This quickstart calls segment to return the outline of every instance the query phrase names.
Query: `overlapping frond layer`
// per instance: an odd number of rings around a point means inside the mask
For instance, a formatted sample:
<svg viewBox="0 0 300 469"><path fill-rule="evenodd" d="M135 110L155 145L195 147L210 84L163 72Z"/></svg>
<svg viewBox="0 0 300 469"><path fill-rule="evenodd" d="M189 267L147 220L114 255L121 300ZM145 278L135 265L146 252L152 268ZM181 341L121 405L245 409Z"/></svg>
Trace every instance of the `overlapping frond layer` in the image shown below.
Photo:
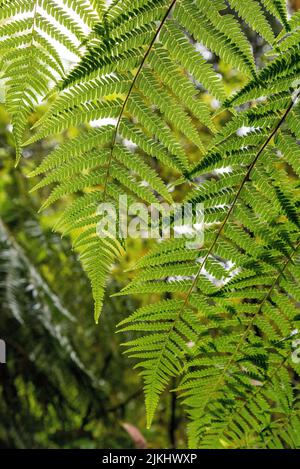
<svg viewBox="0 0 300 469"><path fill-rule="evenodd" d="M224 1L211 2L204 0L177 0L173 1L157 0L140 1L134 2L116 2L105 15L105 35L94 42L88 53L63 83L63 87L96 71L103 67L105 54L107 56L106 65L111 55L106 52L111 48L114 52L114 58L119 55L125 60L130 60L130 48L123 49L128 41L135 42L136 54L143 45L143 40L140 36L142 32L147 33L150 29L152 23L161 19L166 11L170 14L167 19L166 23L171 23L175 20L182 33L188 33L188 35L232 66L250 76L255 74L255 66L251 47L242 29L241 22L231 13L236 12L240 19L246 21L253 30L258 32L268 43L272 44L275 39L275 34L266 14L266 10L272 13L279 21L284 31L290 28L287 20L286 9L281 1L274 2L265 1L264 9L259 1L253 0L243 3L233 0L228 3L233 10L228 10L228 5ZM171 31L174 43L176 44L176 35ZM143 30L138 29L143 25ZM118 40L123 37L122 41ZM188 57L184 58L188 61Z"/></svg>
<svg viewBox="0 0 300 469"><path fill-rule="evenodd" d="M190 432L193 437L190 441L191 448L198 445L202 448L214 448L218 449L231 448L253 448L272 449L299 448L299 387L291 385L295 373L292 368L286 366L286 362L290 357L290 344L275 353L273 346L265 351L269 353L268 371L264 370L262 374L264 379L253 378L254 374L248 373L247 378L243 372L238 384L239 388L244 387L244 392L239 391L238 398L236 391L237 386L234 380L227 381L223 384L231 389L226 398L220 396L218 403L214 408L212 419L210 414L202 419L201 425L191 425ZM200 379L209 381L206 375L211 376L206 365L209 361L201 360L201 371L194 372L194 377L198 374ZM260 357L256 356L257 362ZM200 433L200 443L198 439Z"/></svg>
<svg viewBox="0 0 300 469"><path fill-rule="evenodd" d="M52 191L42 207L48 207L64 197L69 202L57 225L58 230L71 237L93 286L96 321L99 315L104 296L105 282L111 266L123 252L124 240L114 232L104 239L99 236L99 203L104 202L118 207L119 201L153 203L172 202L170 184L187 183L186 200L194 206L199 202L205 206L205 240L201 248L190 250L185 239L171 239L161 243L138 263L139 275L122 293L158 295L162 300L138 310L120 324L121 330L139 333L127 345L129 355L137 359L145 385L148 426L153 419L160 395L173 377L181 375L179 390L190 417L189 435L191 447L298 447L299 443L294 429L299 427L299 398L291 380L300 367L290 360L291 341L298 334L299 272L299 173L300 107L297 102L299 95L299 13L288 19L284 0L215 1L203 0L116 0L108 6L103 2L64 0L61 8L53 1L14 1L1 3L4 20L0 44L7 83L7 104L13 117L17 146L23 139L25 117L38 97L47 93L49 80L58 80L56 99L36 126L36 133L27 143L61 132L70 127L80 127L79 135L58 147L32 172L32 176L44 175L35 188L51 185ZM82 58L67 75L50 37L72 52L78 52L78 42L85 48ZM267 65L259 70L244 24L268 45ZM223 64L243 78L244 85L231 96L227 96L227 85L220 72ZM217 132L212 107L225 112L227 123ZM11 13L26 13L25 17L9 20ZM168 182L159 176L162 166L168 175ZM81 17L87 28L74 21L76 16ZM285 432L278 433L280 422L285 422ZM83 127L92 122L94 128ZM21 46L22 54L15 52Z"/></svg>
<svg viewBox="0 0 300 469"><path fill-rule="evenodd" d="M5 83L7 109L11 117L16 147L17 161L20 157L23 138L28 116L36 104L48 93L50 85L63 78L66 68L59 51L65 49L66 53L72 54L78 60L80 56L80 45L85 39L87 32L99 21L99 17L88 0L77 1L65 0L58 2L54 0L5 0L0 3L0 52L1 76Z"/></svg>
<svg viewBox="0 0 300 469"><path fill-rule="evenodd" d="M38 124L36 134L28 143L68 128L93 121L100 122L101 127L67 143L52 153L32 175L45 174L45 178L37 187L52 183L57 184L44 207L69 194L86 192L81 202L76 201L62 220L70 222L59 224L59 228L69 233L79 229L80 233L74 244L84 250L85 267L92 281L96 303L96 317L103 297L104 275L109 269L108 251L103 262L95 248L97 244L97 205L103 201L118 203L118 196L125 193L133 200L142 200L148 204L163 201L173 202L165 184L152 168L154 159L179 177L188 173L190 166L187 149L190 145L201 155L204 151L204 146L199 136L199 125L206 127L208 135L216 131L212 118L212 108L203 97L206 91L219 100L224 100L225 93L222 81L213 67L202 58L176 16L176 2L151 0L140 2L127 2L126 7L115 2L103 16L103 30L98 28L87 47L87 51L80 63L63 82L61 91L51 107ZM226 20L218 13L221 30L226 28ZM241 37L250 52L249 45L239 28L236 39ZM224 58L228 47L224 38ZM107 119L116 124L106 124ZM98 244L103 245L104 240L98 240ZM112 251L113 260L117 249Z"/></svg>
<svg viewBox="0 0 300 469"><path fill-rule="evenodd" d="M239 400L246 399L250 407L255 405L250 392L254 383L269 381L276 363L281 360L284 348L291 349L291 340L297 328L298 317L297 312L298 280L297 273L299 242L299 132L298 119L299 111L297 81L299 74L293 59L294 50L288 50L286 57L276 58L225 105L243 104L242 110L237 108L233 117L212 141L210 149L189 174L197 187L190 192L186 200L192 204L203 203L205 208L205 242L200 250L188 250L186 240L172 240L163 243L139 262L137 267L141 269L136 279L124 289L124 293L145 293L171 295L175 298L151 305L151 314L144 314L143 309L125 320L127 330L141 330L145 334L129 344L129 353L144 360L139 364L143 369L148 415L151 422L158 397L177 368L183 377L180 387L193 422L190 426L190 446L211 447L235 444L239 438L231 433L216 438L218 423L222 424L225 413L231 414ZM171 352L175 342L178 347L178 354ZM253 435L260 434L258 426L253 429ZM288 370L291 364L289 359L283 369ZM280 90L275 86L280 78L281 82ZM272 420L271 403L268 415ZM167 311L172 305L172 315ZM282 63L288 64L284 70Z"/></svg>
<svg viewBox="0 0 300 469"><path fill-rule="evenodd" d="M298 447L299 442L291 424L286 426L286 433L281 440L271 435L276 426L276 419L296 417L293 426L299 418L299 412L293 406L293 401L299 399L298 390L293 387L293 374L299 374L299 365L293 363L291 357L293 340L298 333L299 314L297 309L299 280L299 242L297 242L282 261L281 265L260 277L249 277L230 282L218 292L216 304L221 313L218 317L214 315L214 320L219 320L222 328L228 319L237 325L233 334L224 329L222 334L202 345L201 355L189 362L187 371L180 386L187 405L191 408L190 413L193 421L190 427L190 445L205 447L254 447L258 444L267 447ZM267 446L264 439L268 440Z"/></svg>
<svg viewBox="0 0 300 469"><path fill-rule="evenodd" d="M24 376L24 389L29 390L33 382L39 387L38 396L38 405L42 405L51 396L63 396L62 405L58 412L61 418L65 411L67 402L74 403L74 395L70 392L69 385L74 384L79 399L85 399L85 395L98 404L100 394L101 407L103 405L100 384L98 380L84 365L65 332L67 323L74 320L72 314L63 305L61 300L41 273L41 266L35 265L32 261L32 252L28 252L19 244L17 239L0 217L0 295L2 320L6 331L15 347L19 347L24 356L28 357L30 366ZM14 395L3 393L1 404L1 410L2 414L1 423L2 428L8 425L3 416L16 397L21 398L19 393ZM9 372L14 373L14 365L11 360L16 359L16 368L20 367L19 356L12 353L9 357ZM19 438L18 430L22 435L25 424L25 419L22 424L22 412L18 412L19 425L16 434L16 442ZM29 407L25 403L24 418L28 419ZM51 374L45 365L47 360L51 362ZM31 226L36 229L36 222L32 220ZM40 388L41 380L44 384L42 394ZM65 388L62 375L68 384ZM25 400L30 395L25 392ZM75 411L78 416L78 407Z"/></svg>
<svg viewBox="0 0 300 469"><path fill-rule="evenodd" d="M119 207L120 196L126 197L128 204L143 201L146 205L157 203L162 200L171 201L170 195L165 184L152 167L139 155L130 151L120 144L116 144L114 148L114 157L111 161L111 150L109 146L114 132L114 126L108 125L100 128L91 129L87 132L63 144L52 152L35 171L34 174L46 173L45 177L37 185L34 189L43 187L50 184L54 186L52 191L42 208L46 208L63 197L77 195L63 213L56 227L60 231L65 234L71 234L74 247L79 251L81 260L92 284L95 303L95 316L97 321L100 313L103 299L106 278L114 259L123 254L123 241L118 239L117 232L111 232L108 240L100 236L96 229L104 214L98 212L99 203L105 202L108 207ZM112 220L112 226L116 227L117 219ZM109 182L107 181L108 175L108 161L109 165Z"/></svg>
<svg viewBox="0 0 300 469"><path fill-rule="evenodd" d="M96 25L86 44L87 49L82 59L59 85L61 90L53 104L37 125L37 133L26 143L31 143L52 133L58 133L72 126L78 126L92 121L101 126L103 134L111 132L111 139L105 139L101 146L97 145L102 156L97 157L87 135L83 148L77 139L71 145L81 162L58 160L64 151L49 156L50 167L43 166L35 171L34 175L51 170L41 185L61 181L68 175L72 184L72 190L65 180L46 203L52 202L69 192L77 192L96 182L101 187L93 201L107 200L110 183L117 179L124 189L150 203L156 198L150 192L158 193L160 200L172 200L162 181L151 172L150 181L145 175L155 159L178 177L187 177L190 170L188 151L191 147L201 158L205 151L204 144L199 135L199 129L204 127L209 140L216 130L212 117L211 101L222 102L226 99L225 87L218 69L202 56L199 51L206 49L231 66L253 80L256 76L256 69L250 44L242 29L242 24L233 14L228 12L223 2L214 3L200 0L140 0L133 2L113 2L102 15L102 23ZM257 13L257 20L249 25L257 29L263 24L263 37L271 43L275 37L265 14L256 1L242 10L232 1L232 8L244 19L249 20L253 12ZM149 189L134 188L137 172L148 185ZM90 224L92 218L90 206L86 227L82 218L80 224L81 229L88 228L89 235L94 238ZM82 172L84 168L89 171L90 176L80 177L74 188L74 175ZM100 164L103 172L93 174ZM124 166L123 171L118 171L121 162ZM86 250L90 248L85 240Z"/></svg>

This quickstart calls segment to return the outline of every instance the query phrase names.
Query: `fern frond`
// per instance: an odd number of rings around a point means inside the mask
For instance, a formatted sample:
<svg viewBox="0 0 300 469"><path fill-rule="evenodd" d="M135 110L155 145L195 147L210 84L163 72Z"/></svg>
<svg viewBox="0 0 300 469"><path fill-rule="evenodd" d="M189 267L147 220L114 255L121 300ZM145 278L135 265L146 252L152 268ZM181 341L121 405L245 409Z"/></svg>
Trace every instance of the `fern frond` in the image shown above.
<svg viewBox="0 0 300 469"><path fill-rule="evenodd" d="M280 293L285 284L286 277L295 279L292 273L294 259L298 257L299 241L284 260L279 272L275 269L272 277L263 277L262 282L265 286L261 292L263 296L257 298L257 304L248 313L247 308L248 287L257 285L257 277L252 277L250 283L241 282L242 288L241 296L242 302L239 313L241 321L237 326L237 331L241 328L241 333L229 335L227 342L226 335L220 343L214 341L214 349L209 353L209 346L205 349L212 361L212 366L205 368L208 379L204 381L198 378L198 373L195 369L202 370L202 363L196 359L190 362L189 369L182 382L182 389L186 404L191 407L190 411L193 422L190 427L191 445L222 447L222 440L237 438L235 432L236 424L240 425L241 419L257 405L255 392L249 395L253 381L257 382L259 392L264 389L264 383L268 383L279 366L280 371L284 365L290 367L290 345L296 325L295 304L296 297L285 301ZM248 417L241 428L243 436L247 434L250 429L259 434L266 418L270 418L271 412L266 400L262 424L259 420L260 414L255 412L256 425L251 428ZM227 302L226 298L231 299L231 288L239 288L240 282L233 281L232 286L228 283L224 297L218 292L218 298L224 306ZM216 380L213 359L215 354L223 356L223 363ZM273 393L279 394L273 386ZM219 410L223 404L223 413ZM261 334L256 334L257 328ZM202 395L203 399L198 398Z"/></svg>
<svg viewBox="0 0 300 469"><path fill-rule="evenodd" d="M287 31L291 30L290 29L290 26L287 20L287 2L284 0L262 0L262 3L266 9L268 11L284 26Z"/></svg>
<svg viewBox="0 0 300 469"><path fill-rule="evenodd" d="M16 147L16 157L18 162L21 155L21 148L27 123L27 118L34 107L49 92L49 85L53 84L65 74L65 68L54 44L57 43L79 58L79 41L84 39L85 35L79 20L75 21L68 10L64 6L73 7L81 20L91 27L98 21L98 17L86 0L79 2L65 1L60 5L53 1L43 0L18 1L13 0L0 2L0 19L2 19L0 45L0 57L2 69L2 77L5 81L6 99L7 108L12 120L13 129ZM66 29L69 34L62 32L62 28ZM24 19L17 19L21 15L25 15Z"/></svg>
<svg viewBox="0 0 300 469"><path fill-rule="evenodd" d="M196 0L115 0L109 5L92 0L32 1L0 2L3 26L0 36L0 58L7 87L7 105L11 115L19 154L29 112L49 90L49 80L56 83L52 105L35 126L36 134L28 140L28 144L72 127L79 127L79 134L52 151L30 175L43 177L34 188L52 187L42 208L46 208L65 197L67 204L55 228L69 236L91 281L95 303L95 319L98 320L104 297L106 279L113 264L124 252L124 241L120 233L101 238L97 229L100 218L97 207L103 202L119 207L119 197L123 195L131 203L142 202L146 204L172 202L171 189L184 184L184 202L205 204L205 239L203 245L190 249L185 238L176 239L175 212L171 213L172 239L160 243L138 263L139 275L120 294L151 294L158 302L139 309L119 324L122 331L139 334L127 344L130 357L137 359L144 381L148 427L152 422L159 399L172 377L181 376L179 390L191 420L189 431L191 446L210 447L292 447L299 444L289 423L299 424L297 419L298 397L289 377L300 367L290 363L288 355L291 341L298 327L297 305L300 300L299 239L299 143L300 135L298 14L288 21L285 2L281 0L220 1ZM256 57L244 29L244 22L271 47L264 68ZM78 54L80 59L67 74L53 41ZM224 65L243 82L242 88L229 97L227 82L221 74ZM286 433L277 434L280 419L286 423ZM26 13L24 18L10 19L12 14ZM269 14L279 22L273 30ZM205 56L215 56L213 66ZM142 217L147 226L147 210ZM79 16L86 27L75 21Z"/></svg>
<svg viewBox="0 0 300 469"><path fill-rule="evenodd" d="M210 425L215 430L214 416L218 414L219 408L228 398L228 405L232 406L236 399L249 391L249 379L262 380L266 360L264 347L266 343L256 333L257 328L272 344L295 330L294 316L284 317L273 309L273 290L281 289L293 258L299 246L298 235L299 224L297 182L292 183L287 175L290 154L282 144L283 139L291 138L298 151L298 145L283 127L291 113L298 109L287 95L281 95L274 105L271 99L263 104L257 104L255 110L251 108L240 112L215 139L212 149L191 172L189 176L200 177L205 182L189 193L187 200L192 203L204 202L208 208L223 206L224 210L215 216L215 227L210 227L202 248L191 255L183 242L169 242L159 247L158 256L154 252L138 263L144 270L123 292L127 294L142 292L177 294L179 298L177 313L170 321L175 329L187 309L199 327L205 325L205 333L199 333L197 338L187 335L185 340L191 344L192 354L204 359L211 356L212 366L195 371L195 362L191 362L191 371L180 372L184 377L182 390L193 420L191 445L201 445L201 432ZM157 402L157 394L164 390L172 373L167 369L156 376L158 383L152 390L146 386L146 401ZM227 172L221 172L216 181L209 173L227 167ZM134 314L126 330L135 330L136 320ZM271 118L265 122L261 116L270 109ZM245 126L247 135L240 137L239 130ZM293 162L296 174L300 166L294 157ZM149 319L145 317L143 330L147 331ZM219 339L212 333L218 323ZM161 333L167 342L170 329ZM221 360L220 366L214 363L218 356ZM162 363L166 358L162 353L159 357ZM152 420L153 408L147 412ZM186 360L189 356L189 350L185 355ZM278 151L277 141L282 150Z"/></svg>
<svg viewBox="0 0 300 469"><path fill-rule="evenodd" d="M229 3L232 8L237 11L240 17L246 21L255 31L265 38L268 43L272 44L275 38L274 34L269 23L266 18L258 2L251 0L246 3L242 3L237 0L229 0Z"/></svg>

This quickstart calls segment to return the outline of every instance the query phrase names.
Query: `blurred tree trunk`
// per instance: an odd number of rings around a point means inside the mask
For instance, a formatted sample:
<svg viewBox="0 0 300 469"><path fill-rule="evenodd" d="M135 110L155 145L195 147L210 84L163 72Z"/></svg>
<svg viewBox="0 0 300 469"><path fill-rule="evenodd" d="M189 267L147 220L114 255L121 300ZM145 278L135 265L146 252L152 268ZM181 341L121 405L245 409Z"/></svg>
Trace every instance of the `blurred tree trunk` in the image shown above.
<svg viewBox="0 0 300 469"><path fill-rule="evenodd" d="M300 10L300 0L292 0L291 3L292 8L296 11L299 10Z"/></svg>

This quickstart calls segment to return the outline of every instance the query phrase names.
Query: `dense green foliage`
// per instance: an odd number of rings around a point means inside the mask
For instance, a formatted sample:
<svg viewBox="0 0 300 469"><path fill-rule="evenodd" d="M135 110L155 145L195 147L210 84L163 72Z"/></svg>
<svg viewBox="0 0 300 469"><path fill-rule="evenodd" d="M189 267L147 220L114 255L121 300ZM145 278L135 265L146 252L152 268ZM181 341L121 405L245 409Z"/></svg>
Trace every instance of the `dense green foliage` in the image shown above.
<svg viewBox="0 0 300 469"><path fill-rule="evenodd" d="M1 33L0 52L6 93L5 102L12 121L17 159L40 140L58 134L62 142L37 164L28 164L28 176L36 178L35 190L40 189L46 197L41 209L62 212L55 224L57 232L69 236L92 286L96 322L102 309L107 279L118 258L126 265L124 239L100 238L95 230L98 222L97 206L104 201L118 203L119 195L126 194L130 202L158 203L187 201L193 204L203 202L205 210L205 241L200 249L187 249L185 238L154 243L149 253L136 262L131 282L117 295L131 295L143 302L136 311L123 314L118 330L126 335L127 353L137 361L144 383L148 428L152 422L162 393L172 381L189 418L188 433L190 447L213 448L230 447L289 448L300 447L299 380L300 365L292 360L292 343L299 335L300 249L299 227L300 125L299 85L300 81L299 13L289 14L285 0L215 0L125 0L109 2L64 0L57 2L38 0L13 0L0 2ZM78 61L68 68L60 57L52 41L78 56ZM50 104L40 118L32 118L32 111L42 96ZM41 309L51 292L39 285ZM34 134L27 129L27 116L34 120Z"/></svg>

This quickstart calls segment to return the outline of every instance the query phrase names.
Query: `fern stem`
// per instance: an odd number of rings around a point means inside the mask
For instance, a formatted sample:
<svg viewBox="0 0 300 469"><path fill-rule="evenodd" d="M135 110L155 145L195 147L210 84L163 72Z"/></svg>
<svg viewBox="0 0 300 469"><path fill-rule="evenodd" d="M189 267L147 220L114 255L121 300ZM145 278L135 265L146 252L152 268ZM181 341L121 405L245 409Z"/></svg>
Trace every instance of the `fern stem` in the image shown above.
<svg viewBox="0 0 300 469"><path fill-rule="evenodd" d="M133 90L137 79L144 66L147 59L158 36L161 30L171 11L177 0L172 0L172 1L160 23L151 41L135 75L133 79L125 99L122 106L116 125L113 137L112 142L110 157L108 163L106 175L104 183L104 189L103 198L105 201L108 180L112 159L117 137L120 124L127 105L129 99Z"/></svg>

